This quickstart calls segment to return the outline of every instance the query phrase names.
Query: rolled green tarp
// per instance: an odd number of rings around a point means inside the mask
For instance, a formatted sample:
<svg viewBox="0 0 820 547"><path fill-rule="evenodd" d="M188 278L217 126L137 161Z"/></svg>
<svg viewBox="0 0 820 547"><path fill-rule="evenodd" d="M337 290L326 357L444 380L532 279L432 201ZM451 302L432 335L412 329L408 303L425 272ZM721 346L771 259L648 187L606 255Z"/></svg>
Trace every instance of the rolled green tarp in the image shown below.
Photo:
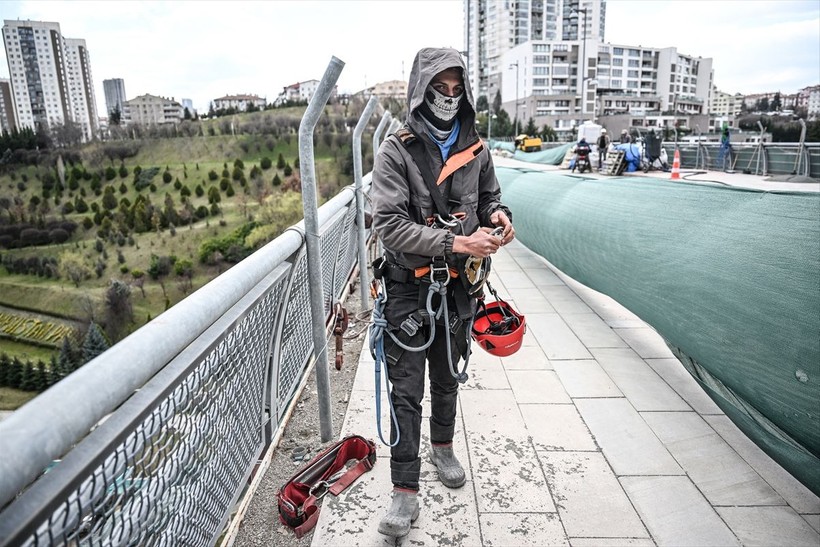
<svg viewBox="0 0 820 547"><path fill-rule="evenodd" d="M517 238L569 276L621 303L660 333L693 376L723 411L757 444L811 490L820 496L820 193L779 193L642 178L587 179L555 173L497 168L505 203L513 210Z"/></svg>
<svg viewBox="0 0 820 547"><path fill-rule="evenodd" d="M575 146L575 143L568 143L556 147L534 152L524 152L520 150L515 150L514 159L526 162L550 165L560 165L565 157L568 150Z"/></svg>

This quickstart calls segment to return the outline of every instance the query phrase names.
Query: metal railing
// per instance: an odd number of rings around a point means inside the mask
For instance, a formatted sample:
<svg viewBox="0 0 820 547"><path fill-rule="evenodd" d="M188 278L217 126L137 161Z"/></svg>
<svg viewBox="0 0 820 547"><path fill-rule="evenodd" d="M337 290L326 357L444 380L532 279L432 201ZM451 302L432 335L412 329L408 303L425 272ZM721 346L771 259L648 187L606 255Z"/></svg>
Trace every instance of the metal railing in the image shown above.
<svg viewBox="0 0 820 547"><path fill-rule="evenodd" d="M12 414L0 424L0 545L215 545L224 529L256 466L284 426L285 417L318 354L325 354L312 340L309 282L316 272L309 265L304 220ZM334 305L345 293L359 253L356 190L348 186L319 209L316 220L321 274L323 322L327 326ZM370 173L361 178L362 193L370 189Z"/></svg>
<svg viewBox="0 0 820 547"><path fill-rule="evenodd" d="M681 167L702 170L716 170L731 171L763 176L790 175L820 179L820 143L732 143L731 154L721 154L721 145L717 143L699 143L678 143L681 159ZM674 144L667 141L662 144L668 147Z"/></svg>

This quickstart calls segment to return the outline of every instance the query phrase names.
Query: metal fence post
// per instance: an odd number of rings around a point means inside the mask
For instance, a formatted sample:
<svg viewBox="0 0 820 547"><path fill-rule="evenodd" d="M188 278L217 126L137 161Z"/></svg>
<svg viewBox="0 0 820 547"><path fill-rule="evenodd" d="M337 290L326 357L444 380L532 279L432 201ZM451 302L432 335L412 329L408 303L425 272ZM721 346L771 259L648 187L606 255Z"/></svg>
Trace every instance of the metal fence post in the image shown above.
<svg viewBox="0 0 820 547"><path fill-rule="evenodd" d="M401 122L398 120L394 118L389 127L387 133L387 135L393 134L396 131L401 127Z"/></svg>
<svg viewBox="0 0 820 547"><path fill-rule="evenodd" d="M321 253L318 229L318 220L313 139L313 132L345 63L333 56L320 83L305 112L299 126L299 152L308 270L313 273L309 276L310 302L314 351L316 362L316 376L321 436L322 442L330 441L333 435L327 353L322 280Z"/></svg>
<svg viewBox="0 0 820 547"><path fill-rule="evenodd" d="M362 187L362 159L361 140L362 134L378 103L378 98L372 94L354 130L352 147L356 203L356 211L358 242L359 270L360 282L360 308L362 312L369 309L369 299L368 262L366 242L366 234L364 208L364 197Z"/></svg>
<svg viewBox="0 0 820 547"><path fill-rule="evenodd" d="M382 133L389 122L390 122L392 115L389 111L385 111L374 133L373 138L373 142L374 162L378 151L380 142L380 138Z"/></svg>

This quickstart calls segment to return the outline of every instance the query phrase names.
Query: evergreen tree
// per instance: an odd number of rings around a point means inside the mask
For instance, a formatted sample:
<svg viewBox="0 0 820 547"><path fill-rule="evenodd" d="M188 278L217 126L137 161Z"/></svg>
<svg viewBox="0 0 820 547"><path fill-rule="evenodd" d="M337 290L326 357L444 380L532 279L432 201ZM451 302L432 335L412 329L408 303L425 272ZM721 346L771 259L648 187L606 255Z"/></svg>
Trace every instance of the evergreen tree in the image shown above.
<svg viewBox="0 0 820 547"><path fill-rule="evenodd" d="M62 377L60 373L58 361L56 356L52 355L50 359L50 364L48 372L48 386L53 385L57 383Z"/></svg>
<svg viewBox="0 0 820 547"><path fill-rule="evenodd" d="M98 325L96 323L92 322L89 326L83 343L82 350L83 363L86 363L101 354L109 348L109 345Z"/></svg>
<svg viewBox="0 0 820 547"><path fill-rule="evenodd" d="M7 354L3 353L0 356L0 387L9 385L9 377L11 361Z"/></svg>
<svg viewBox="0 0 820 547"><path fill-rule="evenodd" d="M49 372L45 364L42 360L38 360L36 369L36 377L35 390L39 392L45 391L48 387L50 383Z"/></svg>
<svg viewBox="0 0 820 547"><path fill-rule="evenodd" d="M67 376L79 367L78 359L76 358L75 351L68 336L64 336L57 361L57 366L56 368L58 380Z"/></svg>
<svg viewBox="0 0 820 547"><path fill-rule="evenodd" d="M24 367L21 361L16 357L14 357L9 366L9 371L7 381L7 385L12 388L20 389L22 383Z"/></svg>
<svg viewBox="0 0 820 547"><path fill-rule="evenodd" d="M26 391L36 391L36 373L33 365L31 361L27 361L23 366L23 370L22 377L20 383L20 389Z"/></svg>

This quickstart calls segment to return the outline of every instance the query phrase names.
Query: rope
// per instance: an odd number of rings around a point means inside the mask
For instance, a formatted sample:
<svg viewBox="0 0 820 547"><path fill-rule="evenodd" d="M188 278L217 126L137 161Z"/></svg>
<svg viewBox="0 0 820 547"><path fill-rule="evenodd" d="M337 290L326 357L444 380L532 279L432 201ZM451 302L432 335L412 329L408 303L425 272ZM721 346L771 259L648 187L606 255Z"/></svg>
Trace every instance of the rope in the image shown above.
<svg viewBox="0 0 820 547"><path fill-rule="evenodd" d="M403 343L390 330L384 314L384 308L388 298L386 290L380 289L374 301L370 327L370 349L374 359L376 402L376 422L378 435L382 443L391 448L397 445L400 439L400 431L392 399L392 390L389 380L389 374L385 373L385 386L387 390L391 419L396 431L396 440L391 444L385 440L382 432L381 421L381 394L380 390L382 365L387 373L388 364L384 351L384 332L388 334L394 343L406 351L417 352L424 351L430 347L435 339L436 329L436 321L444 315L445 321L449 321L449 312L446 286L449 279L445 282L434 281L429 285L426 301L426 309L430 322L430 335L426 342L419 346L411 346ZM469 340L472 322L469 322L465 331L468 340L464 366L459 372L452 359L452 344L448 325L445 329L447 335L445 340L446 344L448 363L451 375L460 383L465 383L469 377L466 372L471 354ZM435 294L441 295L438 311L433 311L432 301Z"/></svg>

